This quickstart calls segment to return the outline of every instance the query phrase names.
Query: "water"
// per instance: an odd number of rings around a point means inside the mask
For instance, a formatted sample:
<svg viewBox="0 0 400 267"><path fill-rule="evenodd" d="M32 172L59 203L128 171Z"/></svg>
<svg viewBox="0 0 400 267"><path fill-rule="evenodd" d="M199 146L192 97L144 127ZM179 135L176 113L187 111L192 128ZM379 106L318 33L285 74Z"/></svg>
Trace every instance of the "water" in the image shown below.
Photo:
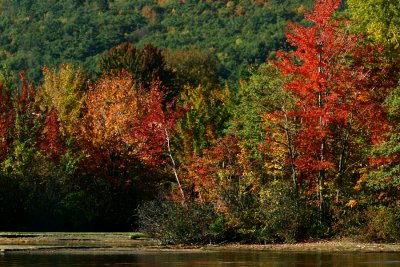
<svg viewBox="0 0 400 267"><path fill-rule="evenodd" d="M114 252L111 254L81 254L83 253L41 254L35 253L31 254L15 253L0 255L0 267L30 267L34 266L41 267L79 267L106 266L110 267L129 266L151 267L155 266L182 267L186 266L190 267L225 266L239 267L250 266L295 267L300 266L324 266L328 267L335 266L341 267L354 266L372 267L387 266L400 266L400 253L356 253L352 252L340 253L336 253L317 252L313 253L305 252L298 253L292 252L288 252L234 251L189 252L156 251L152 252L141 252L120 253Z"/></svg>

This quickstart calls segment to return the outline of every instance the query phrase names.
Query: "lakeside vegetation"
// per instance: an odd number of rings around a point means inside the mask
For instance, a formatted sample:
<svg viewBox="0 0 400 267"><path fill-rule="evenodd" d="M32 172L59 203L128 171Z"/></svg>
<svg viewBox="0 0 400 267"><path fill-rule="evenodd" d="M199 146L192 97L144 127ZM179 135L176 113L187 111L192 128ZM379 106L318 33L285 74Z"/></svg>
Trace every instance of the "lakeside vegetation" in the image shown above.
<svg viewBox="0 0 400 267"><path fill-rule="evenodd" d="M360 241L395 242L400 241L399 170L399 47L400 23L398 2L391 0L371 6L369 1L349 0L344 4L336 0L308 1L217 1L92 1L43 2L43 7L32 1L5 1L0 1L2 34L8 37L1 45L0 62L5 63L0 73L0 202L0 229L18 231L118 231L141 230L165 244L193 244L230 242L253 243L290 243L316 239L347 238ZM77 39L71 43L69 32L55 34L44 26L46 21L58 32L70 24ZM41 40L22 47L35 36ZM235 35L232 30L253 28ZM78 6L83 13L78 18L74 11ZM40 50L35 49L42 40L47 40ZM60 17L63 10L69 10L68 16ZM29 67L27 71L14 72L22 67ZM50 35L43 38L34 32Z"/></svg>

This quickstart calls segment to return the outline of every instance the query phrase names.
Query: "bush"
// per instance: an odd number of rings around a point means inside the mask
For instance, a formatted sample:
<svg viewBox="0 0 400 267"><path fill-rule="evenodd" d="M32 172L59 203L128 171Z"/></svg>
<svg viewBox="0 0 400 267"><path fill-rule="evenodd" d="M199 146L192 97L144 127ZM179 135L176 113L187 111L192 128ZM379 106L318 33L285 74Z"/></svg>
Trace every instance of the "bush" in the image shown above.
<svg viewBox="0 0 400 267"><path fill-rule="evenodd" d="M139 231L143 232L154 238L158 239L163 244L194 244L212 242L215 237L210 229L210 225L215 221L217 217L212 206L206 203L200 203L194 202L183 204L169 200L156 200L147 202L140 206L137 211Z"/></svg>
<svg viewBox="0 0 400 267"><path fill-rule="evenodd" d="M260 189L257 196L252 198L253 200L240 210L231 213L224 216L224 239L230 241L238 241L246 243L291 243L304 240L311 236L324 232L320 229L326 229L325 225L318 220L318 213L315 207L307 206L304 198L303 198L292 189L291 185L281 181L275 181ZM221 228L221 221L216 226L217 230Z"/></svg>
<svg viewBox="0 0 400 267"><path fill-rule="evenodd" d="M366 217L367 219L367 223L363 229L362 235L369 241L384 242L396 242L400 241L400 207L393 207L379 206L377 207L370 207L367 211Z"/></svg>
<svg viewBox="0 0 400 267"><path fill-rule="evenodd" d="M337 238L343 238L358 239L363 229L367 223L366 211L364 206L348 207L344 205L337 205L333 207L334 220L333 225L333 231Z"/></svg>
<svg viewBox="0 0 400 267"><path fill-rule="evenodd" d="M326 204L322 213L317 206L308 205L304 195L293 190L290 184L279 181L270 184L253 195L242 207L218 213L214 209L212 204L192 202L184 205L170 200L160 200L148 202L138 208L138 219L140 230L155 238L159 239L163 244L189 244L215 242L270 243L291 243L305 240L311 238L325 238L331 236L331 225L332 219L331 212Z"/></svg>
<svg viewBox="0 0 400 267"><path fill-rule="evenodd" d="M375 206L371 206L367 208L354 208L352 209L344 207L337 209L336 216L335 229L339 237L347 237L366 242L400 242L400 207Z"/></svg>
<svg viewBox="0 0 400 267"><path fill-rule="evenodd" d="M306 201L300 198L298 194L291 189L291 187L283 183L277 183L270 190L265 191L261 199L261 202L259 214L260 220L262 219L262 223L260 226L258 240L267 243L273 243L278 242L291 243L305 239L308 235L311 228L310 227L315 220L313 220L314 215L312 209L306 206Z"/></svg>

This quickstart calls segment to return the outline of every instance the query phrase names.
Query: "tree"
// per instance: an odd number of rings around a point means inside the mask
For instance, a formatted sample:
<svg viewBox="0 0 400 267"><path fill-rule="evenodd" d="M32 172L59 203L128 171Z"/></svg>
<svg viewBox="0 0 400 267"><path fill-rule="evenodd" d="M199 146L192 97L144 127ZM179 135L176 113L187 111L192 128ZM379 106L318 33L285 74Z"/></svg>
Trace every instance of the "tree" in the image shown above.
<svg viewBox="0 0 400 267"><path fill-rule="evenodd" d="M359 31L366 32L373 41L379 44L383 44L387 49L391 57L398 57L397 55L400 48L400 7L397 0L347 0L349 12L353 21L356 23L356 27Z"/></svg>
<svg viewBox="0 0 400 267"><path fill-rule="evenodd" d="M209 203L214 203L217 210L226 214L243 211L246 207L247 196L257 187L259 181L257 176L253 174L251 164L248 160L246 149L242 147L243 143L236 137L232 135L215 140L210 149L203 150L201 156L194 156L186 167L187 175L185 178L188 184L193 186L192 190L197 200Z"/></svg>
<svg viewBox="0 0 400 267"><path fill-rule="evenodd" d="M86 100L86 112L83 121L83 126L80 138L91 144L87 146L95 150L89 151L90 162L95 163L96 160L105 162L102 164L108 167L108 174L112 177L118 177L117 172L119 168L125 166L123 162L129 159L130 150L137 149L135 142L129 138L128 134L130 121L136 117L138 110L138 106L137 99L135 93L138 94L132 83L130 76L124 73L123 75L105 76L100 80L94 84L90 84Z"/></svg>
<svg viewBox="0 0 400 267"><path fill-rule="evenodd" d="M13 103L11 102L12 98L9 91L4 88L2 81L0 81L0 138L0 159L4 159L5 156L9 147L12 143L12 134L11 129L15 118L15 114L13 108Z"/></svg>
<svg viewBox="0 0 400 267"><path fill-rule="evenodd" d="M70 136L75 131L77 123L82 111L84 97L85 75L81 69L75 69L72 65L64 64L60 66L58 71L55 69L50 69L46 67L43 68L44 81L39 93L43 111L53 114L49 116L57 116L57 120L61 123L59 131L63 133L64 136Z"/></svg>
<svg viewBox="0 0 400 267"><path fill-rule="evenodd" d="M187 86L196 87L200 85L203 87L215 87L217 83L217 68L215 60L212 59L211 55L205 52L199 50L195 48L191 48L187 49L183 49L175 51L167 50L164 52L166 61L168 68L174 72L175 76L175 81L179 89Z"/></svg>
<svg viewBox="0 0 400 267"><path fill-rule="evenodd" d="M359 32L366 34L369 41L380 47L379 54L374 56L378 59L376 66L372 71L368 86L376 89L375 97L381 100L383 109L387 112L387 116L386 120L379 120L385 122L385 125L381 125L379 135L377 133L372 151L373 156L368 167L369 175L365 174L360 180L366 183L366 189L369 189L377 202L388 204L393 203L397 200L398 190L398 142L399 120L398 113L399 79L400 23L400 6L398 1L370 1L348 0L348 10L352 20L355 24L354 28Z"/></svg>
<svg viewBox="0 0 400 267"><path fill-rule="evenodd" d="M165 103L165 94L159 84L155 82L147 89L134 84L132 76L124 71L119 74L104 77L97 82L89 86L89 90L86 100L86 107L87 111L83 119L82 138L88 144L90 161L95 164L93 168L99 168L98 162L102 162L107 168L107 175L113 179L126 176L129 168L137 164L143 164L150 167L165 164L168 156L171 161L173 173L178 184L180 184L172 152L170 136L174 130L175 122L180 113L173 111L171 102Z"/></svg>
<svg viewBox="0 0 400 267"><path fill-rule="evenodd" d="M24 175L28 176L34 174L34 171L29 169L34 167L35 155L38 149L37 143L39 140L38 136L42 128L43 117L40 116L38 108L34 100L36 92L33 87L25 78L25 72L20 72L20 82L21 84L11 99L11 110L10 110L4 114L8 117L5 122L10 123L7 131L9 139L7 141L9 145L6 158L2 163L3 170L6 174L24 177Z"/></svg>
<svg viewBox="0 0 400 267"><path fill-rule="evenodd" d="M218 137L222 135L222 131L229 115L226 107L229 101L229 90L212 89L199 85L196 87L192 87L186 84L183 88L177 100L178 104L186 110L185 114L181 117L177 123L177 146L182 160L189 155L194 154L201 154L202 149L208 148L211 142Z"/></svg>
<svg viewBox="0 0 400 267"><path fill-rule="evenodd" d="M398 200L400 181L400 148L399 144L400 138L400 126L399 122L400 118L400 112L399 108L400 100L400 87L398 87L390 93L386 99L385 105L388 109L389 115L389 128L383 135L382 141L375 145L373 152L374 157L372 161L374 169L370 174L370 176L367 180L367 186L374 192L381 196L379 198L382 202L391 203Z"/></svg>
<svg viewBox="0 0 400 267"><path fill-rule="evenodd" d="M159 80L161 86L167 90L167 100L170 101L177 95L178 89L173 86L173 79L174 77L172 71L167 66L161 50L150 44L145 45L141 50L137 49L135 45L128 43L124 43L112 48L106 53L102 57L100 61L100 70L103 75L116 75L125 70L127 72L132 76L132 81L145 88L150 88L151 84L156 80Z"/></svg>
<svg viewBox="0 0 400 267"><path fill-rule="evenodd" d="M362 39L358 36L347 31L348 25L346 21L333 18L334 11L338 9L341 1L331 0L318 0L315 6L314 12L305 14L306 19L311 22L311 26L307 27L291 23L286 34L289 43L296 49L288 53L279 52L277 66L284 76L290 79L284 84L285 90L293 95L295 100L295 109L290 110L289 114L299 126L299 130L292 139L297 150L295 165L303 181L308 183L316 194L316 202L321 206L324 200L324 188L328 185L336 190L336 200L339 200L339 193L344 181L349 178L358 159L354 142L362 128L367 126L362 124L367 117L362 112L370 108L375 108L375 115L379 114L379 104L373 103L371 96L372 90L358 86L367 80L368 74L362 65L357 65L355 59L359 54L358 45Z"/></svg>
<svg viewBox="0 0 400 267"><path fill-rule="evenodd" d="M294 162L296 155L296 151L293 142L293 137L296 132L295 124L291 120L289 116L289 112L293 107L293 97L289 92L285 91L283 86L284 80L279 70L271 64L262 64L254 71L247 82L244 82L238 93L239 98L239 102L234 114L233 123L233 129L246 143L246 144L254 154L255 160L259 162L259 172L276 178L276 176L283 177L288 173L291 178L295 189L298 187L297 172Z"/></svg>

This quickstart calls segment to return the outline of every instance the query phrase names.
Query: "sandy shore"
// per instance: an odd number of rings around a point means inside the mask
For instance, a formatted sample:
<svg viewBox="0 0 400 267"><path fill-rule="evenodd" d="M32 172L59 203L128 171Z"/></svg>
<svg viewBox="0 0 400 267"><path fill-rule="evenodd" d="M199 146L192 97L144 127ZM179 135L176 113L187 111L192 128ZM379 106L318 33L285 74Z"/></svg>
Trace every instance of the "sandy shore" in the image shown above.
<svg viewBox="0 0 400 267"><path fill-rule="evenodd" d="M310 251L333 252L400 252L400 244L359 243L348 241L324 241L290 244L275 244L265 245L233 244L194 246L160 246L156 240L148 239L144 238L132 239L133 233L4 233L0 233L0 253L63 253L80 254L105 253L122 254L139 253L159 251L168 251L197 252L229 250L271 251L312 252Z"/></svg>

